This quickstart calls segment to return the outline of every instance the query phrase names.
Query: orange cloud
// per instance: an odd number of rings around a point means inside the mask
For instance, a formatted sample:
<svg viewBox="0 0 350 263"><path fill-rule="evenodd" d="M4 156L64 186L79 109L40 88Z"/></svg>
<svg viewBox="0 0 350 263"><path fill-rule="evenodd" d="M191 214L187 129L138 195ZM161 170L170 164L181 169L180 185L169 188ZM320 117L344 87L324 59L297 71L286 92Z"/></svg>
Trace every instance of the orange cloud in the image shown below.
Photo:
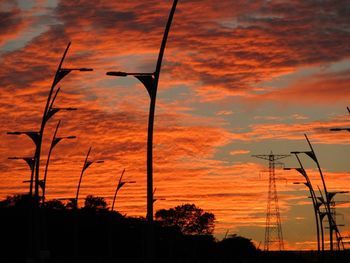
<svg viewBox="0 0 350 263"><path fill-rule="evenodd" d="M240 118L234 109L222 109L210 102L220 102L232 98L239 98L256 103L261 99L270 101L283 100L323 103L344 101L348 96L348 71L341 71L302 78L283 89L255 97L261 83L309 66L318 66L349 58L349 24L343 1L321 3L318 9L311 3L303 1L290 3L230 1L180 1L174 20L164 58L157 102L154 141L154 176L157 198L164 199L155 202L155 209L167 208L183 203L192 202L217 215L216 235L225 233L227 229L234 231L244 227L264 229L265 221L267 179L258 177L260 171L267 168L252 162L239 163L236 159L249 150L231 151L232 159L220 158L221 150L233 143L252 143L275 139L290 141L302 140L305 131L315 143L348 144L350 136L340 133L336 135L328 132L329 128L350 125L347 115L316 121L308 116L289 113L265 116L259 115L248 125L242 127L227 118ZM95 71L87 73L73 72L60 83L62 90L56 101L57 106L72 106L80 108L76 113L59 112L50 122L46 130L41 168L43 167L54 127L59 118L63 120L59 135L77 135L76 141L62 141L54 150L49 171L47 190L48 198L73 197L86 151L92 145L91 159L105 159L105 164L94 164L87 171L82 184L81 197L91 194L103 196L110 202L120 173L126 167L125 179L138 181L123 188L117 200L117 210L129 215L144 216L146 204L146 139L149 99L142 85L133 78L111 78L104 76L107 70L153 71L164 26L171 1L126 1L122 2L104 1L60 1L47 15L51 22L46 31L26 42L20 36L28 22L17 7L10 10L7 15L6 25L1 28L1 34L24 47L1 53L2 67L0 74L1 93L0 108L0 171L5 183L0 186L0 196L27 191L28 186L20 183L30 175L24 162L7 160L8 156L31 156L35 147L28 138L6 136L6 130L38 130L45 99L60 57L69 40L73 41L63 67L94 67ZM310 204L304 190L279 181L281 216L288 222L292 207ZM348 189L348 177L345 172L327 173L330 189ZM288 248L301 248L313 238L312 234L304 238L293 236L288 243ZM316 183L319 183L316 171L310 170ZM43 16L30 22L38 26ZM294 219L305 217L303 213L290 216ZM240 146L233 149L244 149L246 145ZM287 178L299 178L293 174Z"/></svg>

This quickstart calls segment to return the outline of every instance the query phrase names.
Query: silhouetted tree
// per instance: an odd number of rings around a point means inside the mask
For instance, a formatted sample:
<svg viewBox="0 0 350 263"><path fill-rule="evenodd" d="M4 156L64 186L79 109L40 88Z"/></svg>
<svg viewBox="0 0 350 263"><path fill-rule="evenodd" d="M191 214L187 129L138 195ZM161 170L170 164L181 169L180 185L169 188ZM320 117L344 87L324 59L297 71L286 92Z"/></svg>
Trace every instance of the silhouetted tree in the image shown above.
<svg viewBox="0 0 350 263"><path fill-rule="evenodd" d="M191 235L196 234L212 234L214 230L215 215L209 212L205 212L200 208L197 207L193 204L183 204L174 208L168 209L162 209L156 212L156 219L160 221L163 226L172 227L177 226L183 234Z"/></svg>
<svg viewBox="0 0 350 263"><path fill-rule="evenodd" d="M16 194L14 195L5 197L7 198L5 199L0 201L0 207L24 207L28 206L32 197L30 195L26 194Z"/></svg>
<svg viewBox="0 0 350 263"><path fill-rule="evenodd" d="M65 203L65 208L71 210L69 209L73 209L77 207L75 198L69 198L66 204Z"/></svg>
<svg viewBox="0 0 350 263"><path fill-rule="evenodd" d="M91 195L87 195L89 196L86 196L84 205L84 209L87 209L97 211L107 210L108 209L107 204L104 198L103 197L99 197Z"/></svg>
<svg viewBox="0 0 350 263"><path fill-rule="evenodd" d="M45 202L45 207L49 209L53 209L62 210L66 208L62 201L55 199L51 200Z"/></svg>

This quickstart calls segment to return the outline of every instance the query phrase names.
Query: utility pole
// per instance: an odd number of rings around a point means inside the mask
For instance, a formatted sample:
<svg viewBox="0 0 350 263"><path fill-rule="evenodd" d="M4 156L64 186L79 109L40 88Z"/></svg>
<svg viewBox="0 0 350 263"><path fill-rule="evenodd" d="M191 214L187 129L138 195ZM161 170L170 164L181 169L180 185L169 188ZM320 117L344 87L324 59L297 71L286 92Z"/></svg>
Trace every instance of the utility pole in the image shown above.
<svg viewBox="0 0 350 263"><path fill-rule="evenodd" d="M272 152L268 155L252 155L252 156L260 159L269 160L269 178L268 195L267 202L266 221L265 232L264 251L268 251L272 248L276 248L281 251L284 250L284 246L282 230L280 215L279 210L277 190L276 186L275 169L276 161L291 156L289 155L274 155Z"/></svg>

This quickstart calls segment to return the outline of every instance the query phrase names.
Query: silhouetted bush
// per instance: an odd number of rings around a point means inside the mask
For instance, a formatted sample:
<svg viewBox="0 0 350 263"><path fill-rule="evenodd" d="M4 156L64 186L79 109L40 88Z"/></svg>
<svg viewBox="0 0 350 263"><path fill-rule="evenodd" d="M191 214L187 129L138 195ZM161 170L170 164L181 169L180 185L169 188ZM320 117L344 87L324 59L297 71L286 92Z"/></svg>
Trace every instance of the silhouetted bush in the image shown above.
<svg viewBox="0 0 350 263"><path fill-rule="evenodd" d="M175 208L167 209L162 209L156 212L155 216L157 220L159 220L163 226L172 227L178 227L183 234L191 235L192 234L212 234L214 230L214 224L215 218L214 214L206 212L192 204L184 204Z"/></svg>
<svg viewBox="0 0 350 263"><path fill-rule="evenodd" d="M230 236L217 243L217 253L220 257L229 258L246 257L250 255L254 255L257 250L255 246L250 239L236 235L234 234L235 235L230 235Z"/></svg>
<svg viewBox="0 0 350 263"><path fill-rule="evenodd" d="M61 200L48 200L45 204L35 208L31 198L26 195L15 195L0 202L0 213L1 237L4 242L1 257L10 259L14 262L24 262L27 256L35 254L36 248L49 251L52 259L64 258L71 259L76 257L94 259L110 258L127 259L142 259L146 257L147 231L147 223L145 218L124 217L118 212L108 210L107 205L103 198L91 196L86 197L84 208L67 207ZM189 222L183 224L185 231L192 235L185 235L179 226L172 224L167 225L162 222L154 221L155 241L155 248L158 259L200 259L218 258L218 253L229 254L228 250L235 250L232 245L239 246L238 250L245 251L251 250L250 243L238 242L227 245L227 241L217 243L212 235L196 235L192 233L204 233L212 231L214 215L209 215L193 205L185 205L180 209ZM201 226L190 226L194 222ZM242 248L245 244L250 248ZM201 221L201 217L208 218ZM178 222L185 222L180 218Z"/></svg>

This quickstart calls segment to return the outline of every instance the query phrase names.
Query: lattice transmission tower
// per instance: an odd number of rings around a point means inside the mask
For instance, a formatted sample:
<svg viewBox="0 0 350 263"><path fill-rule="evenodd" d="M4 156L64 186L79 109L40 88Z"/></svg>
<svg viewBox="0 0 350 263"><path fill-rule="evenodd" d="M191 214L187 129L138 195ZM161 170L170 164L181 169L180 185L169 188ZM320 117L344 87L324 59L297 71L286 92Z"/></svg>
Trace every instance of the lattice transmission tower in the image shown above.
<svg viewBox="0 0 350 263"><path fill-rule="evenodd" d="M265 233L264 250L268 251L272 249L275 250L284 250L284 246L282 230L280 215L279 210L277 190L276 186L275 169L276 161L291 156L289 155L274 155L272 152L268 155L251 155L254 157L270 161L269 162L269 179L268 194L267 203L266 220Z"/></svg>

